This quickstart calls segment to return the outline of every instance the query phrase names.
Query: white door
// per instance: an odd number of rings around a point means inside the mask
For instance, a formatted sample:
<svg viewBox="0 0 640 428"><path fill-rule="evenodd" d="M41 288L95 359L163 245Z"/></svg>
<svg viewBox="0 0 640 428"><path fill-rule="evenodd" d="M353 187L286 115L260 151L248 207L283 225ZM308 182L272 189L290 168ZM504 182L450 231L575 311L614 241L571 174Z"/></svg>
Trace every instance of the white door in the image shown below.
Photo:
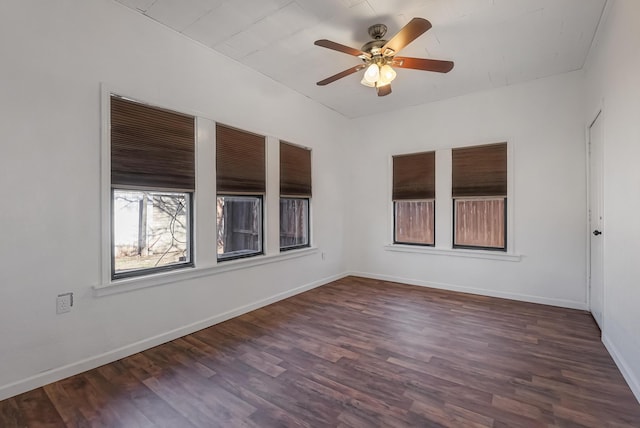
<svg viewBox="0 0 640 428"><path fill-rule="evenodd" d="M590 300L590 311L602 331L603 328L604 288L603 261L604 263L603 226L604 203L603 192L603 131L602 116L600 113L589 129L589 188L590 202L589 206L590 246L589 284Z"/></svg>

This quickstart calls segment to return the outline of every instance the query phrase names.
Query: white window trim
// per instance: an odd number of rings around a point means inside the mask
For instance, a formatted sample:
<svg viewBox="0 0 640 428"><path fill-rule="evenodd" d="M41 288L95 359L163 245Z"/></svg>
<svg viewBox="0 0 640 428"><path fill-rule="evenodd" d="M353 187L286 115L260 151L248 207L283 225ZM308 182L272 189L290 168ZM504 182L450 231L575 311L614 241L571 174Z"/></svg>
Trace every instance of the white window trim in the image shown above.
<svg viewBox="0 0 640 428"><path fill-rule="evenodd" d="M111 164L110 160L111 156L110 133L111 125L110 104L111 100L110 96L112 92L105 84L101 84L101 89L101 195L101 283L111 282L111 247L112 243L111 234L111 173L110 175Z"/></svg>
<svg viewBox="0 0 640 428"><path fill-rule="evenodd" d="M461 257L511 261L520 261L522 257L515 248L514 208L515 204L514 191L514 165L513 146L511 138L493 139L496 142L507 142L507 251L459 248L453 248L453 200L451 190L452 156L451 158L452 148L436 149L436 186L435 209L435 246L410 245L393 243L394 229L392 190L393 184L393 155L389 155L388 166L388 215L388 243L383 247L387 251L410 253L420 253L430 255L457 256ZM476 144L456 147L470 147L488 144L488 141Z"/></svg>
<svg viewBox="0 0 640 428"><path fill-rule="evenodd" d="M513 253L506 253L502 251L478 250L472 249L450 248L452 249L414 245L390 244L383 247L387 251L409 253L415 253L472 258L499 260L517 262L521 260L522 255Z"/></svg>
<svg viewBox="0 0 640 428"><path fill-rule="evenodd" d="M320 250L316 247L309 247L301 249L288 251L281 254L262 255L243 259L229 260L222 263L216 264L155 273L147 275L111 281L93 286L93 292L95 296L103 296L115 294L151 287L180 282L193 279L211 276L237 270L241 270L282 261L313 255Z"/></svg>

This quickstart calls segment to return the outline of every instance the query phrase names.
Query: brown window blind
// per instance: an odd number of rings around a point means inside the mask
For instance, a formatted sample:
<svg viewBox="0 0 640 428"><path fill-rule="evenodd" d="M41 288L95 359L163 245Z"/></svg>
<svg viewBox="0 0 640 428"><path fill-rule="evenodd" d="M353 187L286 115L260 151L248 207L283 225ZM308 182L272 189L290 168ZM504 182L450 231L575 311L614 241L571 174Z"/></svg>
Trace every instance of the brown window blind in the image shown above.
<svg viewBox="0 0 640 428"><path fill-rule="evenodd" d="M179 190L189 192L195 191L195 161L194 157L195 137L195 121L194 117L181 114L149 106L112 96L111 101L111 182L113 187L128 187Z"/></svg>
<svg viewBox="0 0 640 428"><path fill-rule="evenodd" d="M294 196L311 197L312 192L311 179L311 150L300 147L281 141L280 144L280 194L283 196Z"/></svg>
<svg viewBox="0 0 640 428"><path fill-rule="evenodd" d="M497 196L507 196L507 143L495 144L455 149L452 150L452 197Z"/></svg>
<svg viewBox="0 0 640 428"><path fill-rule="evenodd" d="M220 124L216 125L216 158L217 180L217 190L219 194L239 193L252 194L265 192L265 137Z"/></svg>
<svg viewBox="0 0 640 428"><path fill-rule="evenodd" d="M393 156L393 200L404 200L431 199L435 198L435 152L424 152L412 154Z"/></svg>

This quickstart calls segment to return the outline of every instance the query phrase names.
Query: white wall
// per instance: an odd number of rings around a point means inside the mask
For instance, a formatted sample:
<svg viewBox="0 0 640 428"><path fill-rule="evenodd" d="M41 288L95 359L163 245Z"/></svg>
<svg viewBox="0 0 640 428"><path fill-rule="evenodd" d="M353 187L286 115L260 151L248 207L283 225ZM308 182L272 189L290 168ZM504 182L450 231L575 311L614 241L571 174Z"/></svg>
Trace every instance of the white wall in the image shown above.
<svg viewBox="0 0 640 428"><path fill-rule="evenodd" d="M586 219L585 146L581 72L574 72L521 85L468 95L356 121L361 139L352 146L352 192L350 196L349 249L351 270L370 276L426 285L579 308L586 308ZM385 250L385 245L392 241L391 183L391 155L507 141L510 145L512 174L508 204L512 207L513 227L510 233L514 243L508 252L521 254L521 261L490 260L439 254L405 253ZM450 182L450 173L445 162L436 163L436 242L451 249L451 199L445 195ZM437 159L446 160L447 152L437 152Z"/></svg>
<svg viewBox="0 0 640 428"><path fill-rule="evenodd" d="M0 190L2 235L0 244L0 399L214 322L272 299L320 284L350 271L370 276L574 307L586 307L586 235L585 124L604 97L605 102L606 186L606 266L605 337L637 394L640 363L638 269L632 250L640 229L633 215L640 207L637 191L640 177L636 163L640 130L636 114L640 110L638 36L640 5L630 0L614 2L588 67L590 92L585 110L583 73L577 72L420 106L393 113L349 121L290 90L109 0L62 0L55 2L7 0L0 2ZM313 148L314 241L321 251L299 258L96 298L92 286L101 284L100 127L100 83L132 96ZM504 141L510 144L511 253L522 255L519 261L465 258L443 254L400 253L384 250L391 240L390 157L394 154ZM55 316L55 295L72 290L77 298L72 313ZM451 209L438 202L438 242L448 244L449 222L441 214ZM439 197L448 180L446 168L438 172ZM198 192L213 190L200 182ZM346 156L349 168L340 159Z"/></svg>
<svg viewBox="0 0 640 428"><path fill-rule="evenodd" d="M604 132L604 204L605 210L603 235L605 252L604 271L604 321L603 340L616 360L636 396L640 401L640 288L638 281L640 274L637 246L640 241L640 224L637 214L640 210L640 118L640 2L632 0L611 0L586 66L588 100L584 121L588 123L593 120L597 111L602 108Z"/></svg>
<svg viewBox="0 0 640 428"><path fill-rule="evenodd" d="M296 93L110 0L62 0L58 1L4 0L0 4L0 133L2 148L0 159L0 223L2 227L0 247L0 399L213 322L258 302L328 281L346 270L343 252L344 219L341 189L344 169L339 161L346 119ZM313 195L314 241L320 251L300 258L98 298L91 287L101 283L101 223L100 190L101 82L132 96L160 105L195 112L208 118L313 148ZM55 315L55 295L68 291L75 292L75 304L71 313ZM206 183L198 183L201 195L214 189Z"/></svg>

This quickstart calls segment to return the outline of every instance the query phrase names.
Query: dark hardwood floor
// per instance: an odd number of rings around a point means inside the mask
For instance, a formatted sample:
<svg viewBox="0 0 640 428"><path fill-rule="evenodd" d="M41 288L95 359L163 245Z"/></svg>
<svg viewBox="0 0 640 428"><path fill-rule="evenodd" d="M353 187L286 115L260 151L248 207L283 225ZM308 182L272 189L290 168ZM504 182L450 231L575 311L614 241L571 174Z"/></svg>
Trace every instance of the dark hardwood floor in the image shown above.
<svg viewBox="0 0 640 428"><path fill-rule="evenodd" d="M349 277L99 368L0 402L0 427L280 427L293 426L316 427L640 427L640 406L600 341L599 332L591 316L585 312L364 279Z"/></svg>

